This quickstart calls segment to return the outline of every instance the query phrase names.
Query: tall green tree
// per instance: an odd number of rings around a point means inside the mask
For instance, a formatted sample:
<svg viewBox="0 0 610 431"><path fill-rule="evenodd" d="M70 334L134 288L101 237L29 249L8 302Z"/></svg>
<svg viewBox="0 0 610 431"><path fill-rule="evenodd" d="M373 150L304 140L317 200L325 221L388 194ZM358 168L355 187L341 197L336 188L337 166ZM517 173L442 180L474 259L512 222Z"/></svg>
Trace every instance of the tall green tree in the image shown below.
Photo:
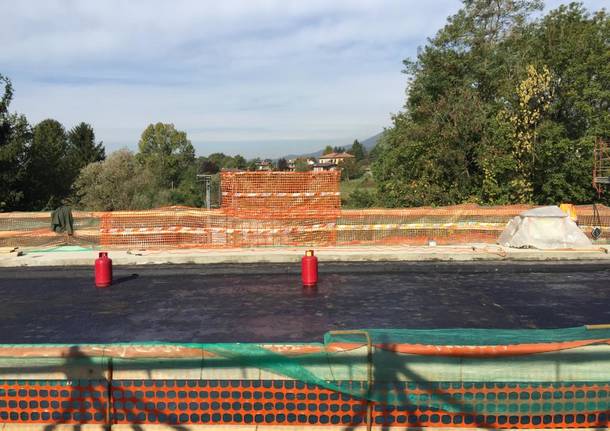
<svg viewBox="0 0 610 431"><path fill-rule="evenodd" d="M280 158L277 162L277 170L280 171L287 171L288 169L288 163L286 159L284 158Z"/></svg>
<svg viewBox="0 0 610 431"><path fill-rule="evenodd" d="M150 125L143 131L138 145L139 149L137 156L139 161L150 173L155 182L157 187L170 189L177 188L184 178L189 167L195 163L195 151L185 132L176 130L173 124L156 123Z"/></svg>
<svg viewBox="0 0 610 431"><path fill-rule="evenodd" d="M485 203L531 202L536 203L589 202L594 198L591 183L592 144L595 136L608 136L609 34L608 16L603 10L591 15L580 5L563 6L539 19L533 19L533 12L541 9L541 2L530 0L465 0L463 6L421 51L416 60L405 60L405 71L409 77L409 90L404 110L393 118L393 126L381 137L373 170L378 183L378 197L384 204L393 206L410 205L451 204L471 201Z"/></svg>
<svg viewBox="0 0 610 431"><path fill-rule="evenodd" d="M25 196L24 192L28 161L29 147L32 137L32 132L25 116L9 112L9 108L13 95L12 83L9 79L0 74L0 86L4 86L0 101L0 211L9 211L19 209L24 209L25 201Z"/></svg>
<svg viewBox="0 0 610 431"><path fill-rule="evenodd" d="M36 210L51 209L60 205L62 200L69 196L74 178L74 171L71 167L69 158L67 137L64 127L57 121L53 119L46 119L37 124L33 130L33 135L29 158L27 186L26 195L30 208Z"/></svg>
<svg viewBox="0 0 610 431"><path fill-rule="evenodd" d="M235 167L242 170L246 168L247 164L247 163L246 159L242 156L238 154L233 157L233 158L235 162Z"/></svg>
<svg viewBox="0 0 610 431"><path fill-rule="evenodd" d="M70 158L73 167L78 171L85 166L91 163L101 161L105 159L105 150L102 142L96 143L94 130L91 125L82 122L71 129L68 133L68 141Z"/></svg>
<svg viewBox="0 0 610 431"><path fill-rule="evenodd" d="M356 139L353 143L349 152L351 154L355 156L357 162L363 161L366 156L366 151L363 145Z"/></svg>
<svg viewBox="0 0 610 431"><path fill-rule="evenodd" d="M545 64L551 73L554 97L548 110L539 125L537 132L539 138L534 157L534 175L533 182L535 201L542 203L553 203L559 201L569 201L577 203L591 202L596 197L591 185L591 173L593 144L598 137L610 139L610 17L604 9L591 14L578 2L556 8L531 27L531 36L527 52L531 64Z"/></svg>
<svg viewBox="0 0 610 431"><path fill-rule="evenodd" d="M325 155L329 154L333 152L333 147L329 145L327 145L323 151L323 155Z"/></svg>

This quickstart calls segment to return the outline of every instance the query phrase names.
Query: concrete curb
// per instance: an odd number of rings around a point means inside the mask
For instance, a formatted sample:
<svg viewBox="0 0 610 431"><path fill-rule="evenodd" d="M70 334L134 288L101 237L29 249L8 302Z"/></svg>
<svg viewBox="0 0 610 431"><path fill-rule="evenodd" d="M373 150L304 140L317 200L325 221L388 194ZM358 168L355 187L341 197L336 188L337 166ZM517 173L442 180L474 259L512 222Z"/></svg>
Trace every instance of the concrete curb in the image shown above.
<svg viewBox="0 0 610 431"><path fill-rule="evenodd" d="M415 262L448 261L468 262L477 261L531 261L535 262L550 261L610 261L608 246L583 250L547 250L513 249L487 244L472 244L460 246L413 247L403 246L388 247L328 248L315 250L321 262ZM136 251L114 250L109 252L114 264L120 266L174 264L235 264L258 263L298 263L307 248L272 248L266 249L195 250ZM51 267L74 266L92 266L99 251L35 252L29 253L25 249L22 257L11 254L0 256L0 267Z"/></svg>

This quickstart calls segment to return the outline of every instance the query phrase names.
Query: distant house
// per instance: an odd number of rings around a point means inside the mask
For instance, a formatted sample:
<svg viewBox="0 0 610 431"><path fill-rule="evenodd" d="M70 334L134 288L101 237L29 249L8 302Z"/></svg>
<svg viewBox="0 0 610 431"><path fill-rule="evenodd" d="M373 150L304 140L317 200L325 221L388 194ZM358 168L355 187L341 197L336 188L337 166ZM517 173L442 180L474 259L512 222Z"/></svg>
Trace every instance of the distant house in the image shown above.
<svg viewBox="0 0 610 431"><path fill-rule="evenodd" d="M299 159L291 159L287 160L288 166L288 170L293 172L296 171L296 166L297 160L302 160L302 158L297 158ZM316 159L311 157L306 159L307 165L312 169L317 162Z"/></svg>
<svg viewBox="0 0 610 431"><path fill-rule="evenodd" d="M333 163L315 163L313 166L313 172L329 171L333 171L337 169L337 164Z"/></svg>
<svg viewBox="0 0 610 431"><path fill-rule="evenodd" d="M268 160L264 160L256 163L256 171L272 171L274 166L272 162Z"/></svg>
<svg viewBox="0 0 610 431"><path fill-rule="evenodd" d="M353 155L345 152L339 153L332 152L328 154L320 156L319 159L319 164L326 164L328 163L337 165L337 166L347 160L356 158Z"/></svg>

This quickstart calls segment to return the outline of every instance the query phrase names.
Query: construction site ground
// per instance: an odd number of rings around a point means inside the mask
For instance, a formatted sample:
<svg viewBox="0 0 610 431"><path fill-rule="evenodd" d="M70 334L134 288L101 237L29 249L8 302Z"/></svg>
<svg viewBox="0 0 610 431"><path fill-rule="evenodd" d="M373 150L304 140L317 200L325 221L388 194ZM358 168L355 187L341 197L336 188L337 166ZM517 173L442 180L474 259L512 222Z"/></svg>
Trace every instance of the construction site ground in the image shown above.
<svg viewBox="0 0 610 431"><path fill-rule="evenodd" d="M595 245L588 249L539 250L533 249L516 249L490 244L463 244L448 246L409 246L405 245L387 246L357 246L329 247L314 249L321 262L384 262L467 261L527 261L590 260L610 262L609 245ZM308 247L280 247L262 248L211 249L119 250L107 250L115 265L176 264L290 263L298 263ZM91 266L101 249L89 249L71 246L40 249L20 249L6 248L0 252L0 267L37 266Z"/></svg>
<svg viewBox="0 0 610 431"><path fill-rule="evenodd" d="M322 341L324 332L335 329L376 328L557 328L610 322L610 266L605 262L332 262L324 261L320 265L320 279L316 289L305 289L301 286L299 265L295 263L269 264L239 264L114 266L114 285L103 289L94 287L93 268L81 266L24 268L0 268L0 314L2 318L1 343L100 343L146 341L187 342L303 342Z"/></svg>

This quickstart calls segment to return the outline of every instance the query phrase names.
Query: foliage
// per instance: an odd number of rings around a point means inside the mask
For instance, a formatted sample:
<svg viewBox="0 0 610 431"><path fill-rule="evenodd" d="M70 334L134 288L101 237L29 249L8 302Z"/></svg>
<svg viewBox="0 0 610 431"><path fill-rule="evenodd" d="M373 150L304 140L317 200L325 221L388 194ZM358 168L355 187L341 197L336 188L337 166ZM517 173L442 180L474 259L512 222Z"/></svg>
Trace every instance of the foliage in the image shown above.
<svg viewBox="0 0 610 431"><path fill-rule="evenodd" d="M32 132L25 116L17 114L10 114L9 109L13 94L12 86L10 80L0 75L0 83L4 83L4 88L0 102L0 211L10 211L22 207L24 198L24 183L27 173L28 153Z"/></svg>
<svg viewBox="0 0 610 431"><path fill-rule="evenodd" d="M61 123L53 119L46 119L34 126L29 158L26 198L30 207L36 209L52 209L60 205L63 199L69 197L75 172L71 165L68 141L66 132Z"/></svg>
<svg viewBox="0 0 610 431"><path fill-rule="evenodd" d="M259 158L255 158L250 160L249 160L246 167L246 170L251 171L255 171L257 166L257 164L261 162L261 159Z"/></svg>
<svg viewBox="0 0 610 431"><path fill-rule="evenodd" d="M216 163L216 162L212 160L208 157L198 157L196 160L196 164L198 168L198 172L202 174L215 174L220 171L220 167Z"/></svg>
<svg viewBox="0 0 610 431"><path fill-rule="evenodd" d="M288 169L288 163L286 159L284 158L280 158L277 162L277 170L280 171L287 171Z"/></svg>
<svg viewBox="0 0 610 431"><path fill-rule="evenodd" d="M354 141L350 150L349 153L355 156L357 162L358 161L359 162L365 159L366 155L366 151L364 147L358 140L354 140Z"/></svg>
<svg viewBox="0 0 610 431"><path fill-rule="evenodd" d="M363 171L362 166L353 158L344 160L340 165L341 173L341 178L344 180L348 180L360 177Z"/></svg>
<svg viewBox="0 0 610 431"><path fill-rule="evenodd" d="M342 206L346 208L364 208L378 206L379 204L375 187L375 182L372 176L367 173L359 178L351 180L345 180L341 181L341 192Z"/></svg>
<svg viewBox="0 0 610 431"><path fill-rule="evenodd" d="M375 192L371 190L365 189L357 189L350 193L347 200L345 201L344 206L347 208L368 208L373 207L377 205L377 196Z"/></svg>
<svg viewBox="0 0 610 431"><path fill-rule="evenodd" d="M197 162L199 173L214 174L223 169L238 169L242 170L250 168L250 164L242 155L229 156L222 153L213 153L206 157L198 157ZM254 164L252 164L252 168L254 168Z"/></svg>
<svg viewBox="0 0 610 431"><path fill-rule="evenodd" d="M138 145L139 149L137 156L138 161L149 171L153 180L158 188L177 188L185 176L187 169L195 161L194 149L185 132L176 130L173 124L156 123L148 126L142 134Z"/></svg>
<svg viewBox="0 0 610 431"><path fill-rule="evenodd" d="M72 185L81 168L93 161L102 160L105 154L102 142L96 145L94 132L91 126L82 122L67 133L62 124L52 118L42 121L32 128L29 124L25 116L8 112L13 95L13 90L10 80L0 75L0 83L4 83L4 91L0 100L0 211L23 210L36 210L51 209L72 198Z"/></svg>
<svg viewBox="0 0 610 431"><path fill-rule="evenodd" d="M297 158L295 161L295 171L298 172L306 172L310 170L311 170L306 158Z"/></svg>
<svg viewBox="0 0 610 431"><path fill-rule="evenodd" d="M507 110L501 111L500 115L509 123L512 128L513 151L512 156L515 162L515 175L510 184L513 191L513 201L521 203L530 203L533 199L533 183L535 146L537 139L538 127L544 114L549 110L552 96L551 74L545 65L540 73L533 65L528 65L527 70L527 77L519 83L516 89L517 103L515 109L511 112Z"/></svg>
<svg viewBox="0 0 610 431"><path fill-rule="evenodd" d="M419 53L416 60L405 60L405 72L409 77L408 97L403 111L393 117L393 126L384 133L375 149L373 171L378 182L378 196L382 204L390 206L415 205L442 205L470 202L501 204L513 202L554 203L565 201L576 203L590 202L595 196L591 186L592 144L596 136L610 137L609 107L610 103L610 26L608 16L603 10L591 15L579 4L562 6L536 21L531 14L541 8L540 2L531 0L466 0L462 8Z"/></svg>
<svg viewBox="0 0 610 431"><path fill-rule="evenodd" d="M102 211L108 211L124 209L136 209L148 206L148 198L140 194L148 180L133 153L127 150L114 151L106 160L92 163L83 168L75 183L75 190L81 207L91 210Z"/></svg>
<svg viewBox="0 0 610 431"><path fill-rule="evenodd" d="M91 163L97 162L105 159L105 150L102 142L96 143L94 130L91 125L82 122L68 132L68 142L71 161L72 166L77 172L85 166Z"/></svg>
<svg viewBox="0 0 610 431"><path fill-rule="evenodd" d="M329 145L327 145L323 151L323 153L321 154L325 155L329 154L333 152L333 147Z"/></svg>

